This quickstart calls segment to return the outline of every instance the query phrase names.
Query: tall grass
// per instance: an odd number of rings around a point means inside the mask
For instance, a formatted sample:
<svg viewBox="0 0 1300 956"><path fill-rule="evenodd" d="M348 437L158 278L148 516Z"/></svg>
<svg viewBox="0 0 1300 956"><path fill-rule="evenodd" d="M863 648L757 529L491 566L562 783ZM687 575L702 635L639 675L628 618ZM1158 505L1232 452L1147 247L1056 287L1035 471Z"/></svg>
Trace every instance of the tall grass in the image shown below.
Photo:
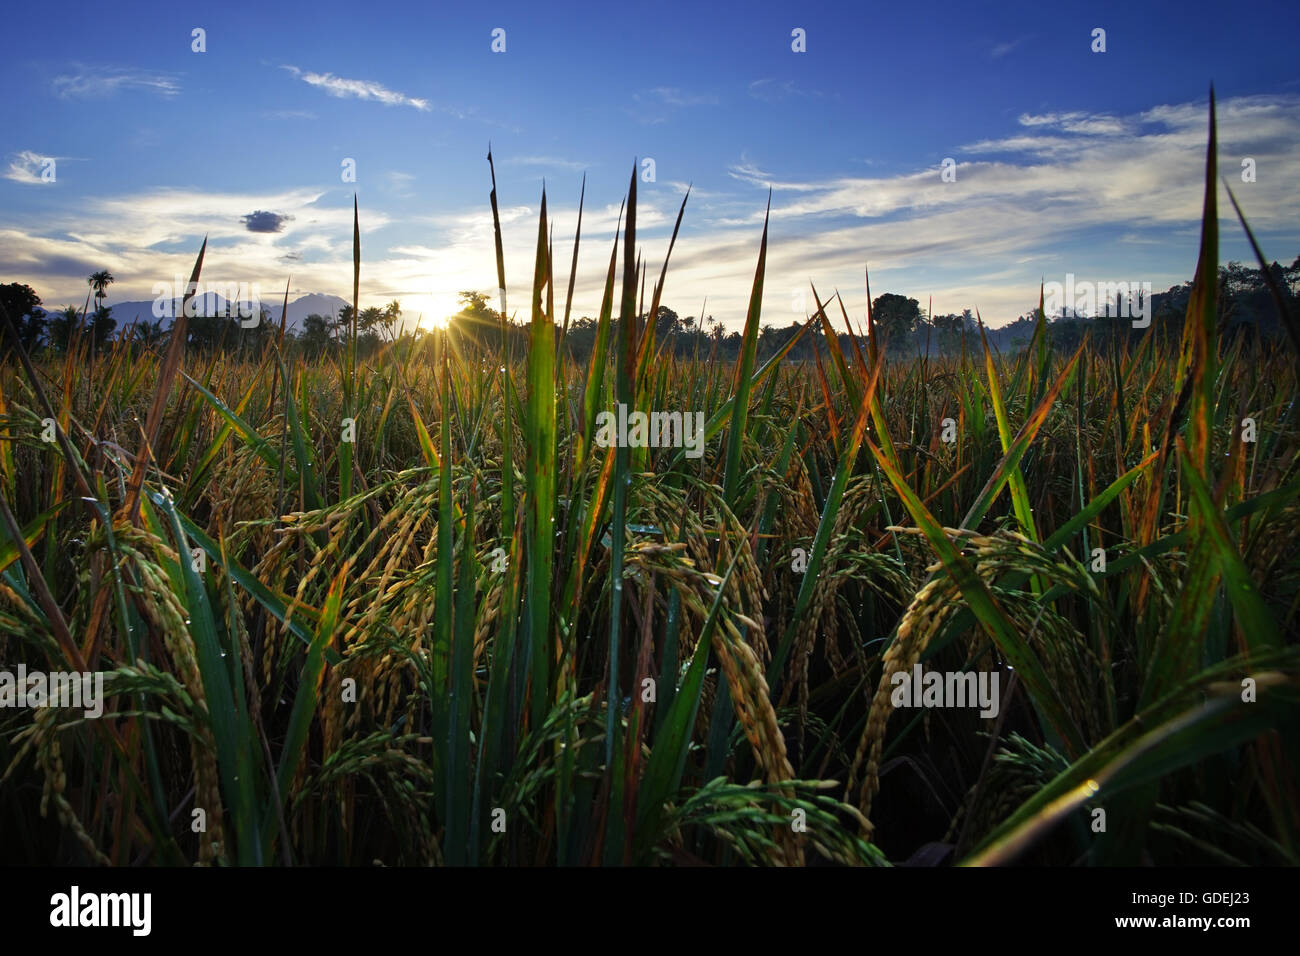
<svg viewBox="0 0 1300 956"><path fill-rule="evenodd" d="M797 339L756 368L768 235L763 227L740 355L729 368L714 354L681 359L656 344L653 322L666 282L670 243L646 313L634 173L606 274L594 356L584 369L563 348L579 238L559 322L546 198L540 205L526 356L449 331L391 344L366 363L351 329L341 355L290 361L278 340L261 360L186 357L183 319L164 355L118 343L92 365L83 342L61 362L18 356L0 374L0 661L47 670L105 670L113 699L100 721L62 710L0 711L0 850L7 861L124 864L421 864L886 863L938 843L944 859L968 863L1297 862L1300 572L1295 548L1300 449L1295 410L1297 357L1266 342L1219 343L1214 282L1219 252L1212 106L1201 247L1179 356L1141 343L1058 355L1042 311L1031 347L1006 357L975 341L955 357L900 359L881 346L869 314L861 342L838 295L822 300L804 328L827 332L812 366L784 361ZM891 676L920 662L935 670L999 670L1008 680L997 718L946 710L892 713ZM707 449L697 461L672 448L603 448L592 439L597 413L614 408L703 410ZM362 266L358 209L354 218L354 305ZM493 179L498 280L506 285ZM943 418L958 422L956 443L941 441ZM356 420L356 443L342 440L343 419ZM837 305L852 353L834 335ZM1243 441L1244 417L1257 422L1257 441Z"/></svg>

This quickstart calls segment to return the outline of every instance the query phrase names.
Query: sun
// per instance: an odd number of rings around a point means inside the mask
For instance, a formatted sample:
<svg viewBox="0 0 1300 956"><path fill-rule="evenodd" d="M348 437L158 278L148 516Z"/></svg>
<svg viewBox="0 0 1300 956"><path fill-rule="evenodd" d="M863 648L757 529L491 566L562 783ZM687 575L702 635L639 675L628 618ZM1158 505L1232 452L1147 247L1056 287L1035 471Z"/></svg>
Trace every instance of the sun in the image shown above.
<svg viewBox="0 0 1300 956"><path fill-rule="evenodd" d="M408 328L414 327L418 320L418 327L423 330L446 327L448 318L461 310L461 304L456 292L431 292L401 297L400 301L404 326Z"/></svg>

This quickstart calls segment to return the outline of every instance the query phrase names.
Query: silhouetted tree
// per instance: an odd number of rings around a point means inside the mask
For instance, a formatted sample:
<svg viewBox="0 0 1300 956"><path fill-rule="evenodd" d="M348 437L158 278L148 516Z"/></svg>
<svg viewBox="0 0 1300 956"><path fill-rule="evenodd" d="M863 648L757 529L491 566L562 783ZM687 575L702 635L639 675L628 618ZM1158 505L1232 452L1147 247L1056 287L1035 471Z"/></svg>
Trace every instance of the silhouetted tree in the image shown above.
<svg viewBox="0 0 1300 956"><path fill-rule="evenodd" d="M660 305L656 317L656 338L661 341L676 332L679 326L678 313L664 305Z"/></svg>
<svg viewBox="0 0 1300 956"><path fill-rule="evenodd" d="M486 346L500 341L500 333L501 313L490 306L486 295L472 290L458 292L458 297L462 305L461 310L448 318L448 326L467 338L481 345Z"/></svg>
<svg viewBox="0 0 1300 956"><path fill-rule="evenodd" d="M107 270L102 270L91 274L87 281L94 291L94 296L97 306L102 305L103 298L106 298L106 292L107 286L115 281L115 277Z"/></svg>
<svg viewBox="0 0 1300 956"><path fill-rule="evenodd" d="M872 304L872 317L877 329L886 340L900 343L919 327L923 319L923 313L916 299L893 293L885 293L875 299Z"/></svg>
<svg viewBox="0 0 1300 956"><path fill-rule="evenodd" d="M101 350L111 336L117 325L116 320L111 317L111 307L100 304L91 318L90 329L95 350Z"/></svg>
<svg viewBox="0 0 1300 956"><path fill-rule="evenodd" d="M302 335L299 340L307 354L314 356L322 353L332 343L333 329L333 324L327 317L314 313L309 315L304 319Z"/></svg>
<svg viewBox="0 0 1300 956"><path fill-rule="evenodd" d="M80 311L74 306L70 305L55 313L48 319L47 328L47 333L49 344L58 351L63 352L68 349L74 332L80 320Z"/></svg>
<svg viewBox="0 0 1300 956"><path fill-rule="evenodd" d="M14 283L0 285L0 301L15 327L19 341L29 354L38 347L45 330L46 321L40 307L41 299L29 285ZM7 353L12 347L7 326L0 324L0 352Z"/></svg>

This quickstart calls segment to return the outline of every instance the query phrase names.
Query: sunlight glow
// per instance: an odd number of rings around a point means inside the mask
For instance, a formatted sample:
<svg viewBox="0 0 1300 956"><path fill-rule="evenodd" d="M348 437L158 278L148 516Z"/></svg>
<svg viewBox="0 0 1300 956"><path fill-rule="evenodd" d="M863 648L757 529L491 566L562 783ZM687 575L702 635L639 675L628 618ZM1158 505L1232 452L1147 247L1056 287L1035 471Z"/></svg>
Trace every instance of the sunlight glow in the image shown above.
<svg viewBox="0 0 1300 956"><path fill-rule="evenodd" d="M460 311L460 303L456 292L438 292L404 296L400 297L404 328L413 329L417 322L420 329L446 328L448 317Z"/></svg>

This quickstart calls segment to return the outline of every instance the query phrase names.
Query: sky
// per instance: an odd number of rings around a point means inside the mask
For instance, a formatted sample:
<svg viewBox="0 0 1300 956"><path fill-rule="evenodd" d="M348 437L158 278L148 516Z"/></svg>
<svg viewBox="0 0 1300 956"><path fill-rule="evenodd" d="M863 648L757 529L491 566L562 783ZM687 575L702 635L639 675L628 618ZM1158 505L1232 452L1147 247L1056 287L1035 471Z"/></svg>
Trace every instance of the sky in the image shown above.
<svg viewBox="0 0 1300 956"><path fill-rule="evenodd" d="M867 293L902 292L939 314L975 309L995 327L1033 308L1041 280L1147 281L1158 291L1192 277L1199 238L1210 84L1218 97L1219 174L1231 186L1268 257L1288 263L1300 253L1300 11L1294 1L1243 6L1203 3L628 3L614 4L236 3L12 4L0 83L0 282L30 283L49 308L85 302L88 274L106 268L116 276L107 303L154 298L156 284L188 272L206 235L205 281L246 283L277 304L285 289L351 296L353 197L361 209L361 307L400 300L405 318L432 325L456 310L459 290L496 290L487 151L493 150L504 234L509 310L525 320L543 187L554 232L558 308L562 308L584 173L587 181L572 316L596 316L621 203L635 168L638 178L637 236L652 277L658 275L682 196L691 188L662 300L682 315L710 314L734 331L744 324L770 189L771 217L762 321L785 327L811 311L810 283L823 298L838 290L855 321L865 315ZM1221 260L1251 258L1221 184ZM1254 160L1255 182L1242 182L1244 159Z"/></svg>

